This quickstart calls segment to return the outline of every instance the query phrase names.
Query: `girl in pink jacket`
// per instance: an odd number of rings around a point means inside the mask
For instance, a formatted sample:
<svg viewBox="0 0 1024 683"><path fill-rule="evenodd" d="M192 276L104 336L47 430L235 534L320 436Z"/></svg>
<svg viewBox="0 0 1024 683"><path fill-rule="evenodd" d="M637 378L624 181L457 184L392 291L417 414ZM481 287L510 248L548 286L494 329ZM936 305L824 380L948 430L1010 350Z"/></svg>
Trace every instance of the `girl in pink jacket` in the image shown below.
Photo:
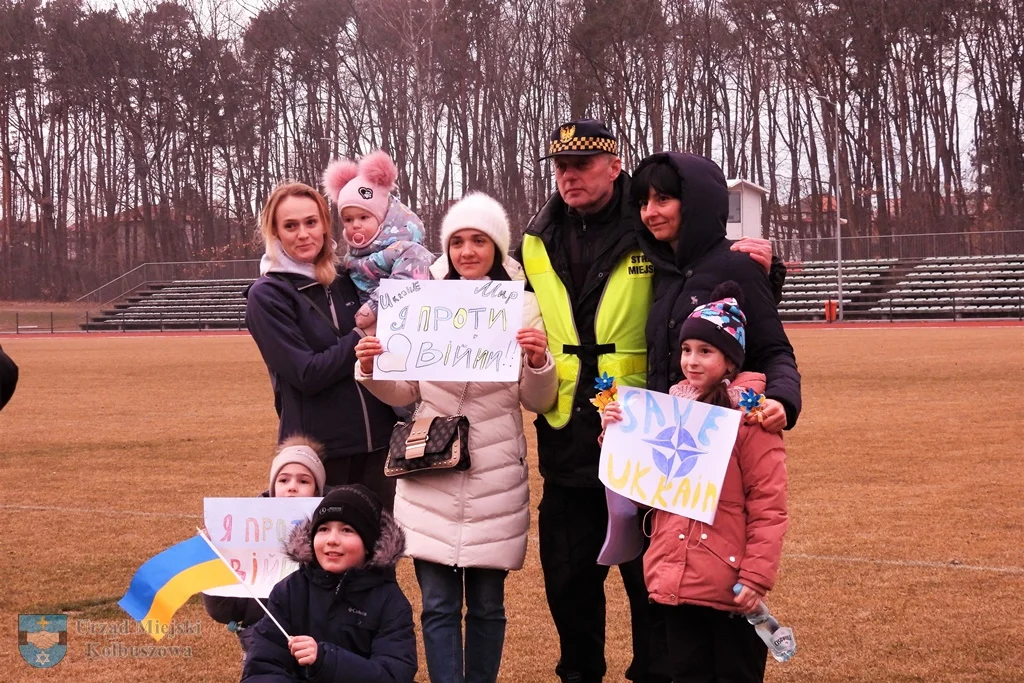
<svg viewBox="0 0 1024 683"><path fill-rule="evenodd" d="M787 525L785 450L781 436L742 421L725 475L713 526L660 510L653 510L650 546L644 556L645 578L651 601L663 606L665 650L672 682L763 681L768 650L743 615L754 611L759 600L775 585ZM681 368L686 379L670 389L672 395L735 409L743 388L763 392L765 379L761 373L738 372L744 363L745 317L739 306L740 288L728 281L714 290L711 303L696 308L681 326ZM621 420L621 407L613 402L603 412L604 423ZM733 586L738 583L744 588L734 596Z"/></svg>

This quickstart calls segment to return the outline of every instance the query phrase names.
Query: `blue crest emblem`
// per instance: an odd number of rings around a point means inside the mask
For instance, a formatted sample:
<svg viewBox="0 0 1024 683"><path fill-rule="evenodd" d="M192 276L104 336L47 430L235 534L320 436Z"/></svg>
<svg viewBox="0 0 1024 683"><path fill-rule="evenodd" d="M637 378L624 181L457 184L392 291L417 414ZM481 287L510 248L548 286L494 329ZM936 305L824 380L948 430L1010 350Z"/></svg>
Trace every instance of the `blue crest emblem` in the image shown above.
<svg viewBox="0 0 1024 683"><path fill-rule="evenodd" d="M67 616L60 614L39 615L35 614L18 614L18 642L20 655L27 663L36 668L50 668L61 662L67 652Z"/></svg>

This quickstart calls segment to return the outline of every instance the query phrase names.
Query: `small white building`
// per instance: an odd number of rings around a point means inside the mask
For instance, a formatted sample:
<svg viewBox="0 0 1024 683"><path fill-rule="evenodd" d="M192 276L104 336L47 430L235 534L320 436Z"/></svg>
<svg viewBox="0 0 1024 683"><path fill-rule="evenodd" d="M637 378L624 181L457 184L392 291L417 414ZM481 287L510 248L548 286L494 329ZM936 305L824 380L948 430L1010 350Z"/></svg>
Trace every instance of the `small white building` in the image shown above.
<svg viewBox="0 0 1024 683"><path fill-rule="evenodd" d="M737 239L741 237L762 237L762 215L764 199L768 194L768 190L750 181L739 179L729 179L727 183L729 190L729 212L726 226L728 239Z"/></svg>

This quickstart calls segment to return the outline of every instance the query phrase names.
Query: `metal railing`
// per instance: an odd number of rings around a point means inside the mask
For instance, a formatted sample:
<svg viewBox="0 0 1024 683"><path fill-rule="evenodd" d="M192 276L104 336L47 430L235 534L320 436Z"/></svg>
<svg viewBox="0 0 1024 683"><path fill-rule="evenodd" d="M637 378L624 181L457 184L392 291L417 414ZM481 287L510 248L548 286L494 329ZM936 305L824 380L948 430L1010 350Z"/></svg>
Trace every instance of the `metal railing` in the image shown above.
<svg viewBox="0 0 1024 683"><path fill-rule="evenodd" d="M244 310L228 313L204 312L200 310L184 313L167 313L159 312L142 316L129 310L124 311L106 312L92 320L86 312L85 331L117 331L124 332L142 330L152 330L166 331L170 330L189 331L231 330L240 331L246 329L246 319Z"/></svg>
<svg viewBox="0 0 1024 683"><path fill-rule="evenodd" d="M844 262L850 260L887 258L910 259L930 257L977 256L997 256L1013 254L1024 254L1024 230L1012 231L939 233L875 236L842 236L842 257ZM791 238L775 237L771 239L776 254L787 261L822 260L835 260L837 255L837 242L834 235L813 238L795 237Z"/></svg>
<svg viewBox="0 0 1024 683"><path fill-rule="evenodd" d="M165 262L145 263L77 299L76 302L95 302L102 307L124 297L149 283L180 280L215 279L256 279L259 275L259 259L254 259L241 260L174 262Z"/></svg>
<svg viewBox="0 0 1024 683"><path fill-rule="evenodd" d="M108 312L94 310L16 311L0 311L0 335L26 335L84 333L99 331L118 332L129 332L143 330L178 331L241 331L246 329L245 311L220 314L200 311L176 314L168 313L158 313L142 319L128 311Z"/></svg>

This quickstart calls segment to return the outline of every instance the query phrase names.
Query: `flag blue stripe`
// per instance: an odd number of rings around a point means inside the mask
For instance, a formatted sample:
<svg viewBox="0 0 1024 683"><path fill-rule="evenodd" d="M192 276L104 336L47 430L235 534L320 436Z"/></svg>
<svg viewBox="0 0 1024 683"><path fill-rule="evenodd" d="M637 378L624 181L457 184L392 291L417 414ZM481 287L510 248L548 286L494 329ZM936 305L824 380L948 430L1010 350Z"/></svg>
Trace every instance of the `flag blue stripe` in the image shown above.
<svg viewBox="0 0 1024 683"><path fill-rule="evenodd" d="M118 604L136 620L140 620L148 614L157 592L175 576L191 567L218 557L201 536L195 536L165 550L144 563L136 572L125 595Z"/></svg>

